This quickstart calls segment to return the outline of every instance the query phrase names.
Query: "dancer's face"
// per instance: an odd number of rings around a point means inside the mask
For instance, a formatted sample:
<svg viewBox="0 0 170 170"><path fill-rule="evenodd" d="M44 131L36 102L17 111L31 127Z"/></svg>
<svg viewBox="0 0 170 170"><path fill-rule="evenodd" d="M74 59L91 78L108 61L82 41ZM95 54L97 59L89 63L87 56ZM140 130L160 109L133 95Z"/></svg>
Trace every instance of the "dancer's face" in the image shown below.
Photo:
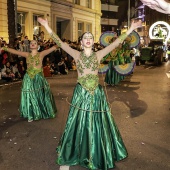
<svg viewBox="0 0 170 170"><path fill-rule="evenodd" d="M38 45L37 41L33 40L30 42L30 49L38 49Z"/></svg>
<svg viewBox="0 0 170 170"><path fill-rule="evenodd" d="M82 45L83 46L87 48L92 48L92 47L94 43L93 35L90 33L85 33L83 36L81 43Z"/></svg>

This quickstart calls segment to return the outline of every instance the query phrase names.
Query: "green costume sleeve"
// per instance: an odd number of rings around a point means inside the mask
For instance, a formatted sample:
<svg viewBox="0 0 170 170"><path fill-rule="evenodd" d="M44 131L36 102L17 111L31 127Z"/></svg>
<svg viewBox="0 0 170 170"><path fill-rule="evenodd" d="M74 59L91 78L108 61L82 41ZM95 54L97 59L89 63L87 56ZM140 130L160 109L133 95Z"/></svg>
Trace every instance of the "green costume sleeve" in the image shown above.
<svg viewBox="0 0 170 170"><path fill-rule="evenodd" d="M60 39L59 39L58 35L56 35L53 31L50 35L51 37L58 46L59 47L61 47Z"/></svg>
<svg viewBox="0 0 170 170"><path fill-rule="evenodd" d="M110 53L109 53L104 57L102 57L104 58L100 61L103 62L110 56Z"/></svg>

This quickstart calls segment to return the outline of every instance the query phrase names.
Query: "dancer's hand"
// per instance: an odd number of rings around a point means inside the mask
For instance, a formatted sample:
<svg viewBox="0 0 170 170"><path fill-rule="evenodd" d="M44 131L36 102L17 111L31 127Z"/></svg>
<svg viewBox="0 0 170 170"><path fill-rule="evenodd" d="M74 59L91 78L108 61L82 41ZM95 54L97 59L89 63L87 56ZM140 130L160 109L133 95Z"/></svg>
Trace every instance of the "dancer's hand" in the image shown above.
<svg viewBox="0 0 170 170"><path fill-rule="evenodd" d="M162 13L170 13L170 8L169 3L163 0L141 0L142 3L147 6L150 7L150 8Z"/></svg>
<svg viewBox="0 0 170 170"><path fill-rule="evenodd" d="M37 19L39 23L45 27L48 26L48 21L49 20L45 19L38 17L38 19Z"/></svg>
<svg viewBox="0 0 170 170"><path fill-rule="evenodd" d="M40 24L44 26L48 33L52 33L52 29L50 28L48 24L48 20L46 19L45 19L38 17L38 19L37 19Z"/></svg>
<svg viewBox="0 0 170 170"><path fill-rule="evenodd" d="M130 28L133 30L138 29L136 28L142 27L142 22L143 21L139 20L138 21L132 20Z"/></svg>

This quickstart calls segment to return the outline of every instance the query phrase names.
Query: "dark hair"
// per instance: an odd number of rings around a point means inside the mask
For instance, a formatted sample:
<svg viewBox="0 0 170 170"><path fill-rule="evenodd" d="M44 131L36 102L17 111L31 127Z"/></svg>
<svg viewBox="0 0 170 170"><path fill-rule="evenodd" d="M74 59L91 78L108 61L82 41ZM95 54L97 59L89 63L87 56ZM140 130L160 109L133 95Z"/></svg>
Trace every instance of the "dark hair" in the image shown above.
<svg viewBox="0 0 170 170"><path fill-rule="evenodd" d="M89 34L90 33L92 36L94 41L94 37L92 33L91 32L85 32L79 37L79 41L81 41L82 40L84 35L87 33Z"/></svg>
<svg viewBox="0 0 170 170"><path fill-rule="evenodd" d="M18 39L19 38L14 38L15 43Z"/></svg>

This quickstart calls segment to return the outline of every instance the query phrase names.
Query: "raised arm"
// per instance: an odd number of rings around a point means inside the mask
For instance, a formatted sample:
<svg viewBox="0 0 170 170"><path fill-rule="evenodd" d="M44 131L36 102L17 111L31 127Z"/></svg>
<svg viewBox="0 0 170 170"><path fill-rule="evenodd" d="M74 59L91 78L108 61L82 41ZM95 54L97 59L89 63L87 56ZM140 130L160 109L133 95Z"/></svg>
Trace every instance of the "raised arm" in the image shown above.
<svg viewBox="0 0 170 170"><path fill-rule="evenodd" d="M136 21L132 21L131 26L127 31L127 32L121 35L112 43L102 50L98 51L97 54L97 55L99 59L100 60L110 52L114 49L119 46L119 44L123 42L131 32L137 28L142 26L142 22L140 21L134 22Z"/></svg>
<svg viewBox="0 0 170 170"><path fill-rule="evenodd" d="M78 51L73 49L66 43L65 43L62 41L61 40L52 30L49 26L48 23L48 21L42 18L38 18L38 22L45 27L45 28L50 35L51 37L57 45L59 47L60 47L70 55L74 58L76 55L76 54L80 53Z"/></svg>
<svg viewBox="0 0 170 170"><path fill-rule="evenodd" d="M162 13L169 14L170 14L170 3L167 2L163 0L141 0L142 3L150 8Z"/></svg>
<svg viewBox="0 0 170 170"><path fill-rule="evenodd" d="M27 57L28 56L28 52L24 52L18 51L14 49L6 47L2 47L1 49L0 47L0 54L1 52L1 51L5 51L10 53L24 57Z"/></svg>
<svg viewBox="0 0 170 170"><path fill-rule="evenodd" d="M47 55L56 50L58 46L56 46L56 45L46 50L43 50L41 53L42 58L43 57Z"/></svg>

